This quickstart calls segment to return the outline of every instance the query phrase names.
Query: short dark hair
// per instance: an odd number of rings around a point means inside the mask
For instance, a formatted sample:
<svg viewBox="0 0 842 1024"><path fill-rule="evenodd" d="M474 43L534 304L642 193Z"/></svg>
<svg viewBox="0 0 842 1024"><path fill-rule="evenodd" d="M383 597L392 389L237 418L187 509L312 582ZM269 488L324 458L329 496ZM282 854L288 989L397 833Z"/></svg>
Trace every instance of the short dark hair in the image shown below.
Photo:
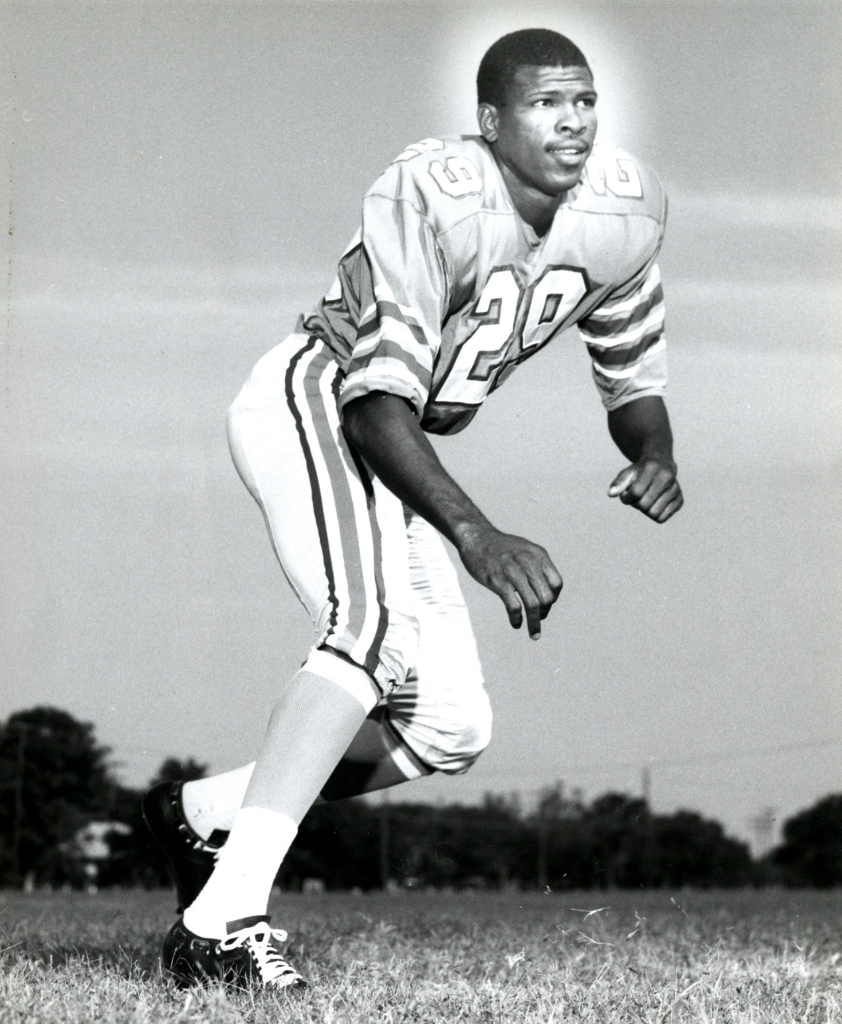
<svg viewBox="0 0 842 1024"><path fill-rule="evenodd" d="M477 75L478 102L501 106L505 104L507 92L519 68L524 66L579 67L590 69L586 59L581 51L571 40L557 32L545 29L524 29L503 36L490 47L482 58Z"/></svg>

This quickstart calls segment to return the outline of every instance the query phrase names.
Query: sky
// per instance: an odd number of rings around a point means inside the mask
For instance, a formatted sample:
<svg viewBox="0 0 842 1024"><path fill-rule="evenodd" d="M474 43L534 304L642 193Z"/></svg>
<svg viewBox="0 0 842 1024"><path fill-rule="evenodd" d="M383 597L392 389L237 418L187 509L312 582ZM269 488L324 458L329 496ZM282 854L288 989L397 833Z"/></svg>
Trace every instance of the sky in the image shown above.
<svg viewBox="0 0 842 1024"><path fill-rule="evenodd" d="M525 805L557 780L589 799L611 789L639 795L647 772L654 810L695 809L751 840L755 817L771 807L777 822L842 786L840 439L842 206L839 183L842 11L835 3L461 3L50 2L5 0L0 35L0 131L4 312L0 344L0 471L3 483L0 716L40 704L56 705L95 725L125 782L142 786L166 756L192 756L220 771L254 758L275 693L305 657L313 632L271 556L261 517L229 463L224 412L259 356L283 338L329 284L368 185L405 146L424 137L476 131L473 81L481 53L503 32L535 25L563 30L588 54L599 93L600 133L656 167L670 196L670 219L662 257L671 379L668 396L686 508L662 528L605 496L624 460L610 442L582 343L570 331L517 371L462 435L435 441L443 461L496 525L546 545L566 582L538 645L510 630L499 600L462 575L496 716L493 744L466 777L427 779L392 792L394 800L475 801L487 791L520 794Z"/></svg>

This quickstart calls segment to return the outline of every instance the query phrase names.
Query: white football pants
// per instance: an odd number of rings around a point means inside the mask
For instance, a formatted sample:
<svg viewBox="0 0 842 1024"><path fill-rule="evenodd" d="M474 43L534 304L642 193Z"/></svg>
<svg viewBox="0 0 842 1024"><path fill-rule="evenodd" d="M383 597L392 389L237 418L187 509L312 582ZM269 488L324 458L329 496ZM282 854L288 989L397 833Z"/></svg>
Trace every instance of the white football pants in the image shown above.
<svg viewBox="0 0 842 1024"><path fill-rule="evenodd" d="M237 471L262 510L276 555L291 585L311 616L318 634L313 647L332 648L366 670L380 689L382 707L397 739L428 768L451 773L465 772L490 741L491 715L471 626L454 568L437 531L400 502L371 472L343 437L336 402L343 375L330 348L314 335L295 333L261 359L229 411L229 441Z"/></svg>

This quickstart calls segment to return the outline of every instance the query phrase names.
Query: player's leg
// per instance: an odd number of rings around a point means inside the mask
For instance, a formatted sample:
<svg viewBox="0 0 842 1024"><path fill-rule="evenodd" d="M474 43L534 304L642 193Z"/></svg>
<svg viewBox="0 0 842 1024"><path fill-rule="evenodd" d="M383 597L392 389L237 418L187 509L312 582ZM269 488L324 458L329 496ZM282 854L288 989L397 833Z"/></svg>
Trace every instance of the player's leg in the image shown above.
<svg viewBox="0 0 842 1024"><path fill-rule="evenodd" d="M243 802L210 881L185 913L185 925L193 932L210 936L224 935L227 921L264 914L272 881L302 819L379 697L403 681L407 663L415 659L417 628L410 599L407 541L400 502L370 476L343 439L335 403L340 375L329 351L316 339L296 336L262 360L231 414L232 452L241 475L263 510L277 555L289 580L312 615L319 633L318 647L279 697Z"/></svg>
<svg viewBox="0 0 842 1024"><path fill-rule="evenodd" d="M143 809L148 827L170 861L178 895L178 911L191 904L208 880L220 850L226 841L237 813L242 806L255 764L252 762L234 770L194 781L159 783L144 796ZM431 773L432 769L422 763L396 738L388 720L388 708L382 702L370 712L321 791L323 800L337 800L393 786ZM413 686L409 676L404 686Z"/></svg>
<svg viewBox="0 0 842 1024"><path fill-rule="evenodd" d="M220 853L213 874L196 899L185 911L184 922L193 933L211 937L222 937L229 922L265 914L273 881L306 813L376 700L367 673L331 653L316 650L284 689L275 706L240 810L235 816L228 839Z"/></svg>
<svg viewBox="0 0 842 1024"><path fill-rule="evenodd" d="M437 532L419 517L412 514L407 521L413 608L420 630L418 667L410 670L404 685L372 709L320 793L325 800L341 799L392 786L429 774L434 770L465 771L488 742L490 731L490 712L472 630L455 571ZM185 784L183 791L184 810L191 826L205 840L216 830L229 830L244 797L253 765L249 765L222 775ZM435 764L422 760L423 751Z"/></svg>
<svg viewBox="0 0 842 1024"><path fill-rule="evenodd" d="M387 696L388 724L406 754L434 771L455 774L466 773L491 740L492 711L485 687L475 638L456 572L438 532L418 515L411 515L407 525L410 548L410 568L415 612L418 619L421 639L415 671L408 675L406 684Z"/></svg>
<svg viewBox="0 0 842 1024"><path fill-rule="evenodd" d="M195 900L207 882L244 800L255 764L251 763L229 772L187 783L173 782L159 783L146 794L143 801L143 812L148 827L170 863L178 898L177 909L180 913ZM335 800L393 786L430 773L430 769L405 750L389 726L387 708L382 704L374 708L355 735L321 792L321 799Z"/></svg>
<svg viewBox="0 0 842 1024"><path fill-rule="evenodd" d="M417 666L412 667L403 686L381 701L364 722L320 792L325 799L339 799L395 785L437 770L453 773L467 771L490 738L491 715L472 632L454 568L436 531L416 515L407 518L412 609L421 629ZM229 830L245 796L253 766L248 765L234 771L169 789L165 796L172 808L185 849L175 871L182 905L190 902L204 883L213 865L215 830ZM211 840L211 847L201 845L200 839Z"/></svg>
<svg viewBox="0 0 842 1024"><path fill-rule="evenodd" d="M454 570L437 533L416 516L409 524L414 609L420 625L421 642L416 666L402 686L388 694L355 735L341 761L322 787L323 794L337 799L392 785L434 770L456 773L468 770L489 741L491 730L491 709L482 681L472 633ZM233 822L251 775L251 765L219 777L216 796L221 790L229 804L221 810ZM207 879L211 855L197 853L195 841L189 845L192 856L202 858L197 871L195 861L187 861L176 874L183 904L182 886ZM285 847L289 834L273 837L258 826L244 832L250 842ZM268 856L257 904L262 906L279 860L278 854ZM297 983L299 976L284 965L279 983ZM198 795L213 802L214 780L203 780L190 786L211 785L210 792ZM295 778L290 782L300 801L298 814L308 798L297 790ZM218 816L210 822L225 828L228 818ZM283 792L284 782L279 777L272 782ZM219 970L218 957L207 968ZM219 805L212 809L219 815Z"/></svg>
<svg viewBox="0 0 842 1024"><path fill-rule="evenodd" d="M454 774L467 771L490 740L491 713L471 625L455 570L437 531L417 515L407 515L413 607L419 625L419 651L417 663L409 672L404 684L381 701L370 716L321 792L326 799L337 799L392 786L437 771Z"/></svg>
<svg viewBox="0 0 842 1024"><path fill-rule="evenodd" d="M322 789L320 796L324 801L335 801L395 786L431 774L433 770L405 749L390 726L388 704L384 700L373 709ZM412 685L412 671L401 688Z"/></svg>
<svg viewBox="0 0 842 1024"><path fill-rule="evenodd" d="M431 773L432 769L422 763L410 752L405 750L389 725L389 709L385 700L374 707L360 727L319 795L328 801L354 796L396 785ZM181 784L161 785L165 799L177 801L173 812L194 843L201 839L217 852L227 837L237 812L243 803L255 764L255 761L231 771ZM404 686L410 685L413 679L411 671ZM213 855L209 853L205 863L207 869Z"/></svg>

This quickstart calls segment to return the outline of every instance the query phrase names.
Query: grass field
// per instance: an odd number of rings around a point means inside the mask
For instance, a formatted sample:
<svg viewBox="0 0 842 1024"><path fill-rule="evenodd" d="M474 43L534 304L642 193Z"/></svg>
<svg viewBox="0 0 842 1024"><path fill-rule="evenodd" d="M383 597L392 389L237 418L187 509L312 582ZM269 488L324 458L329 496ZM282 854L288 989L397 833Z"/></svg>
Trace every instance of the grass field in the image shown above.
<svg viewBox="0 0 842 1024"><path fill-rule="evenodd" d="M0 975L0 1024L165 1022L220 1024L237 1021L262 1022L517 1022L659 1022L818 1022L833 1024L842 1020L842 893L743 892L739 893L661 892L350 895L278 896L274 923L290 930L290 957L312 984L302 995L230 993L218 987L181 992L162 977L157 958L161 937L172 918L174 899L170 893L32 894L0 893L2 968Z"/></svg>

